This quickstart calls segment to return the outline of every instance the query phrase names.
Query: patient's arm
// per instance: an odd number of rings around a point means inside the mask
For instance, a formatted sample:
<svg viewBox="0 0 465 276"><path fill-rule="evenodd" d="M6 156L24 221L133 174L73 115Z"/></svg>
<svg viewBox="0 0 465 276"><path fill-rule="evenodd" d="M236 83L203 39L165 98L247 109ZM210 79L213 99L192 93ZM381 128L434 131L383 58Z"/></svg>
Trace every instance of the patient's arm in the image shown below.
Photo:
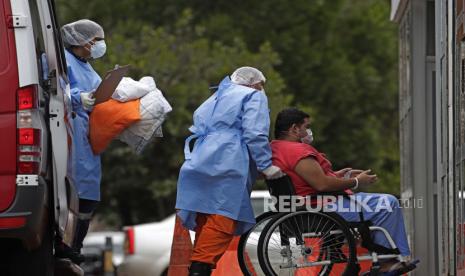
<svg viewBox="0 0 465 276"><path fill-rule="evenodd" d="M338 178L325 175L322 169L319 164L315 159L311 158L305 158L298 162L295 168L296 173L300 176L314 189L319 192L325 192L342 191L351 188L355 186L355 178L346 179Z"/></svg>
<svg viewBox="0 0 465 276"><path fill-rule="evenodd" d="M329 192L340 191L344 190L349 189L355 186L355 178L344 179L325 175L322 169L316 160L312 158L305 158L298 162L295 168L296 173L300 176L314 189L319 192ZM371 170L366 170L359 173L356 177L360 184L364 185L373 183L377 181L377 176L369 174Z"/></svg>

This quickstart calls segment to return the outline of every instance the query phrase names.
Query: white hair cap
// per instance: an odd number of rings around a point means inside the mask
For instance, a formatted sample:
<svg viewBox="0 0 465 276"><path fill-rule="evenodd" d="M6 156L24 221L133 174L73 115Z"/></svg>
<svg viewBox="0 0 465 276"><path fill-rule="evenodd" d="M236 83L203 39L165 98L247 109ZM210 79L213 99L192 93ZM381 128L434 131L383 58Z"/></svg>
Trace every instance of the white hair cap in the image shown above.
<svg viewBox="0 0 465 276"><path fill-rule="evenodd" d="M253 85L262 82L266 82L266 79L262 72L255 68L246 66L247 67L241 67L235 70L231 76L231 81L236 84L245 85Z"/></svg>
<svg viewBox="0 0 465 276"><path fill-rule="evenodd" d="M96 37L104 39L104 33L103 29L100 25L93 21L87 19L83 19L64 25L61 29L63 40L65 47L76 46L83 46Z"/></svg>

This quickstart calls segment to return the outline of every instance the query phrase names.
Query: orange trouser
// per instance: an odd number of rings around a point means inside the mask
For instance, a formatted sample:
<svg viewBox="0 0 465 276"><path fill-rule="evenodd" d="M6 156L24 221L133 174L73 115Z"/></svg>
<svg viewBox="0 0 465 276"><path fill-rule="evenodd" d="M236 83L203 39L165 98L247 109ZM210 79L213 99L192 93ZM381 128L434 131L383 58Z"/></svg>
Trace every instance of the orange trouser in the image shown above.
<svg viewBox="0 0 465 276"><path fill-rule="evenodd" d="M228 248L229 244L233 238L233 234L236 226L236 221L221 215L213 214L204 214L198 213L196 220L197 226L195 230L196 233L193 251L191 258L191 261L195 261L212 264L214 267L218 261Z"/></svg>

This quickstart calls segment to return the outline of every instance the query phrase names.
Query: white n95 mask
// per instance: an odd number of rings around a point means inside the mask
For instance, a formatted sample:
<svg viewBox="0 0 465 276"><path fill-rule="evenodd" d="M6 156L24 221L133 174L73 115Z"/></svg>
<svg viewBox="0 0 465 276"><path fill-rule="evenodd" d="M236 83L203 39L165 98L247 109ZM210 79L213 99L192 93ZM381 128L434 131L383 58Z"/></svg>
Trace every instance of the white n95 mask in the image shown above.
<svg viewBox="0 0 465 276"><path fill-rule="evenodd" d="M303 138L301 138L301 142L304 143L308 144L310 145L313 141L314 137L313 139L313 134L311 130L312 129L307 129L306 132L307 132L307 136Z"/></svg>

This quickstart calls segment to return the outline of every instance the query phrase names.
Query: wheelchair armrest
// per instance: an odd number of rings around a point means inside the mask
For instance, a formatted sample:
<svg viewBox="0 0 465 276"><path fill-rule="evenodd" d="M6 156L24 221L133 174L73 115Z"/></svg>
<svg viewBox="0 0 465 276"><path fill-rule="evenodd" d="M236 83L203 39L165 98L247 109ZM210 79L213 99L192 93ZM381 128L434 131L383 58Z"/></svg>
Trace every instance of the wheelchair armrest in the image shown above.
<svg viewBox="0 0 465 276"><path fill-rule="evenodd" d="M294 186L289 176L285 175L285 176L278 178L279 179L265 180L271 195L275 197L279 198L279 196L291 196L296 194Z"/></svg>

